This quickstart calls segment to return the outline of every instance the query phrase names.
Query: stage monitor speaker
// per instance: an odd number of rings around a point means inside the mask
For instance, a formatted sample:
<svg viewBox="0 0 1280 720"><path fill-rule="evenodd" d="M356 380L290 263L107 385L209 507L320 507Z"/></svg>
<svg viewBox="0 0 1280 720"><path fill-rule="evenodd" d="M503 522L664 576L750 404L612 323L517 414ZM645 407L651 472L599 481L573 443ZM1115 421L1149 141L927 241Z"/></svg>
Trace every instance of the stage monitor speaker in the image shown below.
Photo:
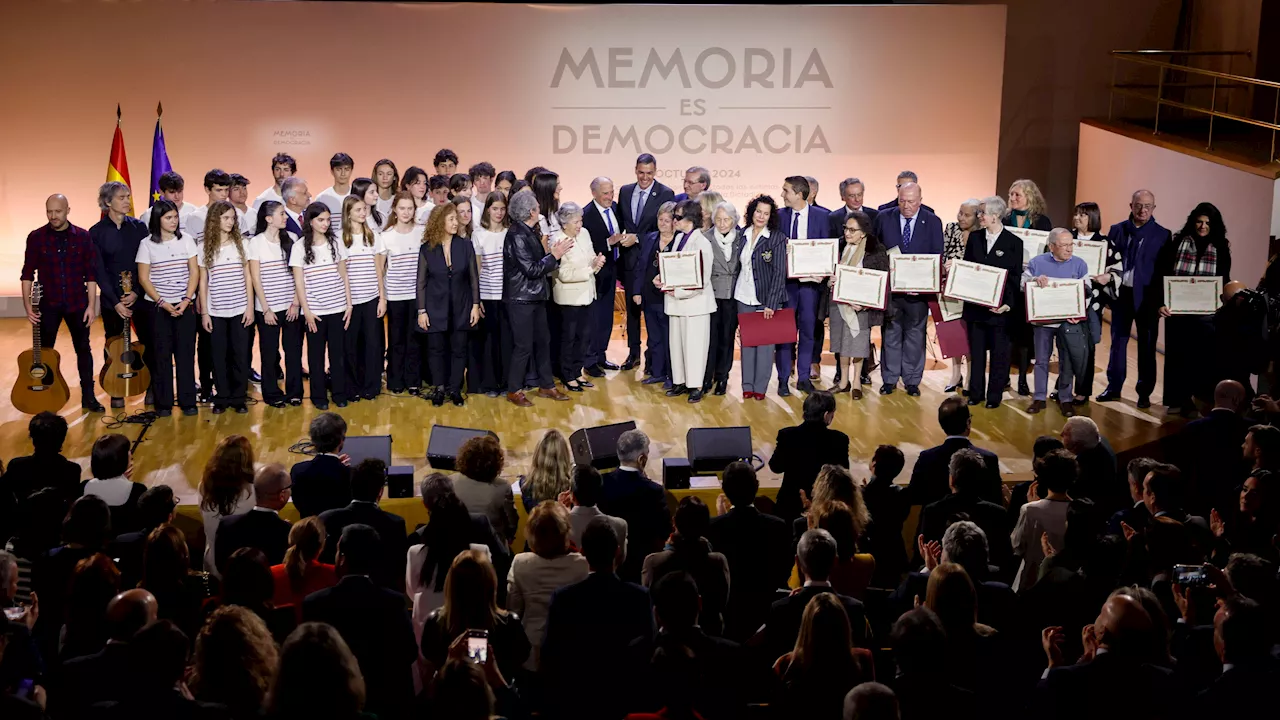
<svg viewBox="0 0 1280 720"><path fill-rule="evenodd" d="M693 474L715 473L721 471L732 462L741 460L749 462L753 454L750 427L741 426L737 427L705 428L690 428L685 436L689 461Z"/></svg>
<svg viewBox="0 0 1280 720"><path fill-rule="evenodd" d="M572 433L569 440L575 464L592 466L601 471L618 468L617 442L620 435L637 427L634 421L625 422L590 428L582 428Z"/></svg>
<svg viewBox="0 0 1280 720"><path fill-rule="evenodd" d="M388 472L388 479L387 490L389 498L412 498L414 493L413 483L414 479L414 466L402 465L404 466L390 466Z"/></svg>
<svg viewBox="0 0 1280 720"><path fill-rule="evenodd" d="M691 485L692 468L688 459L684 458L664 458L662 462L662 478L664 487L669 490L685 490L690 489Z"/></svg>
<svg viewBox="0 0 1280 720"><path fill-rule="evenodd" d="M392 447L392 435L380 435L378 436L350 436L345 439L341 453L348 455L350 462L350 467L354 468L362 461L366 459L381 459L387 467L391 467Z"/></svg>
<svg viewBox="0 0 1280 720"><path fill-rule="evenodd" d="M498 437L494 432L488 430L465 428L437 425L433 425L428 441L427 454L427 461L431 468L437 470L455 470L458 451L465 442L474 437L489 436Z"/></svg>

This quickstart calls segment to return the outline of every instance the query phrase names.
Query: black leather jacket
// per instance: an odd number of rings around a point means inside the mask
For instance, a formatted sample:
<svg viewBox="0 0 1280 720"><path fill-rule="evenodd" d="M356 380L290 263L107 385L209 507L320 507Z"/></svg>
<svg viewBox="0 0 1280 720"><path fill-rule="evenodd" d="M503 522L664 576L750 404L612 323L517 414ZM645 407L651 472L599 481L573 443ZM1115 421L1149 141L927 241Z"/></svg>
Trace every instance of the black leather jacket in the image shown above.
<svg viewBox="0 0 1280 720"><path fill-rule="evenodd" d="M538 228L529 226L520 221L514 221L510 227L504 246L504 298L507 302L526 303L546 302L549 298L550 292L548 276L558 268L559 261L543 249Z"/></svg>

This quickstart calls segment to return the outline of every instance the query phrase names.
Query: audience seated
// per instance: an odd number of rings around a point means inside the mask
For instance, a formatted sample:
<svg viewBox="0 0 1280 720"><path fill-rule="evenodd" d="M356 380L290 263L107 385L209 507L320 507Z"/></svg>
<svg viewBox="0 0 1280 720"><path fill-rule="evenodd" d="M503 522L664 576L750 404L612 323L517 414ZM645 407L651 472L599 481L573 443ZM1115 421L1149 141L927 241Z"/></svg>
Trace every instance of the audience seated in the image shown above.
<svg viewBox="0 0 1280 720"><path fill-rule="evenodd" d="M774 665L774 671L782 683L781 704L785 716L832 720L841 717L844 699L849 690L863 682L874 681L874 665L870 651L854 646L849 619L838 597L831 593L820 593L810 598L804 609L798 636L794 648L779 658Z"/></svg>
<svg viewBox="0 0 1280 720"><path fill-rule="evenodd" d="M910 513L909 494L894 482L905 466L905 457L900 449L891 445L879 445L874 453L869 467L871 475L867 483L862 489L862 494L870 519L863 542L863 548L875 558L875 570L871 584L876 587L895 587L907 569L908 559L902 535L903 527Z"/></svg>
<svg viewBox="0 0 1280 720"><path fill-rule="evenodd" d="M0 636L4 636L7 646L0 661L0 691L16 686L22 682L39 678L44 672L43 661L31 633L39 614L38 597L33 597L30 605L26 606L17 603L19 566L17 558L9 552L0 550L0 608L5 609L5 615L0 620Z"/></svg>
<svg viewBox="0 0 1280 720"><path fill-rule="evenodd" d="M944 563L954 563L964 568L969 578L974 582L978 600L979 621L998 629L1012 627L1016 620L1016 599L1009 585L994 579L989 562L988 540L981 528L972 521L962 520L951 524L945 532L941 543L924 543L922 539L918 539L925 562L925 571L909 573L891 599L901 612L911 608L916 597L926 598L929 576L934 568Z"/></svg>
<svg viewBox="0 0 1280 720"><path fill-rule="evenodd" d="M189 682L195 700L224 706L233 720L252 720L259 717L278 662L277 644L263 620L251 610L237 605L226 605L212 613L196 638Z"/></svg>
<svg viewBox="0 0 1280 720"><path fill-rule="evenodd" d="M508 543L495 532L487 516L480 513L469 513L456 494L451 480L443 473L432 473L423 480L421 487L422 500L429 514L429 521L409 536L404 586L413 602L414 624L420 624L429 613L442 605L448 568L459 554L469 549L487 553L496 571L505 579L511 563ZM499 588L499 599L506 600L506 584L502 581Z"/></svg>
<svg viewBox="0 0 1280 720"><path fill-rule="evenodd" d="M844 700L843 720L899 720L900 716L898 701L893 691L888 687L877 682L865 682L850 690Z"/></svg>
<svg viewBox="0 0 1280 720"><path fill-rule="evenodd" d="M1060 436L1065 448L1075 455L1079 468L1078 479L1070 494L1074 498L1088 498L1105 511L1112 512L1120 509L1126 504L1123 484L1118 476L1116 454L1106 439L1102 437L1096 423L1090 418L1078 415L1067 419L1063 426Z"/></svg>
<svg viewBox="0 0 1280 720"><path fill-rule="evenodd" d="M1262 604L1243 596L1228 596L1220 602L1213 619L1213 647L1222 665L1221 675L1196 697L1197 716L1248 717L1273 704L1274 684L1280 680L1280 662L1274 652L1273 636L1268 633L1266 611Z"/></svg>
<svg viewBox="0 0 1280 720"><path fill-rule="evenodd" d="M171 487L167 485L156 485L144 491L137 501L138 518L141 528L133 531L117 534L114 540L108 544L107 554L117 560L117 565L121 573L121 587L135 587L141 578L143 557L147 538L156 527L169 523L173 520L178 504Z"/></svg>
<svg viewBox="0 0 1280 720"><path fill-rule="evenodd" d="M946 634L938 617L926 607L917 607L901 615L893 626L890 642L897 672L890 685L898 698L902 720L933 720L944 717L954 720L977 720L980 716L977 710L977 697L971 692L952 683L951 673L954 669L946 664Z"/></svg>
<svg viewBox="0 0 1280 720"><path fill-rule="evenodd" d="M1135 530L1141 532L1149 522L1151 517L1143 498L1145 479L1150 472L1160 464L1155 460L1145 457L1131 459L1126 467L1126 473L1131 505L1112 514L1107 529L1108 533L1115 535L1123 535L1123 524Z"/></svg>
<svg viewBox="0 0 1280 720"><path fill-rule="evenodd" d="M1008 695L1000 693L1000 684L1008 679L1004 666L1004 645L998 632L993 628L978 621L979 603L973 583L963 567L953 563L942 563L930 573L924 602L925 606L937 615L946 634L946 665L951 668L950 679L952 683L975 693L979 707L992 716L1004 716L1003 699Z"/></svg>
<svg viewBox="0 0 1280 720"><path fill-rule="evenodd" d="M421 634L421 653L431 670L443 668L452 645L471 630L480 630L488 633L488 642L504 678L515 679L532 651L519 615L499 608L497 602L497 575L485 552L465 550L454 559L447 575L443 605L425 617Z"/></svg>
<svg viewBox="0 0 1280 720"><path fill-rule="evenodd" d="M292 500L301 518L317 515L327 510L345 507L350 501L350 471L345 456L340 454L346 437L347 427L346 421L338 414L324 411L312 419L309 428L309 438L316 455L311 459L294 464L290 470L292 482Z"/></svg>
<svg viewBox="0 0 1280 720"><path fill-rule="evenodd" d="M558 429L552 428L546 431L534 450L530 463L530 470L528 474L520 477L517 482L521 492L521 498L527 514L541 502L547 500L559 500L561 493L571 489L574 464L572 454L567 439Z"/></svg>
<svg viewBox="0 0 1280 720"><path fill-rule="evenodd" d="M82 470L80 465L65 458L61 453L68 429L66 420L54 413L46 411L34 415L28 424L28 433L33 445L33 455L11 459L0 481L0 491L11 493L20 503L40 489L53 488L66 503L71 503L82 494L81 478Z"/></svg>
<svg viewBox="0 0 1280 720"><path fill-rule="evenodd" d="M486 515L495 531L509 545L517 533L518 517L511 484L500 477L505 461L505 454L497 438L489 435L469 438L458 451L457 470L450 478L456 494L469 511Z"/></svg>
<svg viewBox="0 0 1280 720"><path fill-rule="evenodd" d="M674 517L675 531L663 551L649 555L644 562L642 577L644 587L652 588L656 582L668 573L682 571L690 574L697 584L701 600L700 625L711 635L719 636L723 634L724 623L723 614L729 593L730 569L725 555L714 551L705 536L710 523L710 511L700 498L689 496L681 499Z"/></svg>
<svg viewBox="0 0 1280 720"><path fill-rule="evenodd" d="M273 602L275 587L270 565L264 553L259 549L246 547L235 551L227 562L220 595L206 602L204 608L206 617L219 608L234 605L250 610L262 620L277 643L283 642L297 625L296 613L293 608L277 608Z"/></svg>
<svg viewBox="0 0 1280 720"><path fill-rule="evenodd" d="M61 527L63 543L36 559L32 567L32 588L39 598L42 612L33 630L43 658L58 658L59 637L69 600L69 587L77 564L103 550L110 537L110 511L105 501L95 496L77 498Z"/></svg>
<svg viewBox="0 0 1280 720"><path fill-rule="evenodd" d="M663 487L646 477L645 469L649 459L649 438L638 429L621 433L618 440L619 468L604 475L604 485L598 508L605 514L623 519L628 525L628 543L626 558L619 571L621 578L629 582L639 583L644 559L650 554L662 550L672 530L671 518Z"/></svg>
<svg viewBox="0 0 1280 720"><path fill-rule="evenodd" d="M47 706L48 697L44 687L36 683L33 677L22 678L22 684L16 686L6 683L0 686L0 715L8 720L43 720L45 716L44 711ZM4 664L9 645L13 641L12 628L0 628L0 665Z"/></svg>
<svg viewBox="0 0 1280 720"><path fill-rule="evenodd" d="M191 571L188 547L182 532L172 525L162 525L152 532L147 541L139 587L147 590L155 596L159 604L159 618L172 622L185 632L188 628L193 635L198 632L203 620L202 604L210 594L208 575Z"/></svg>
<svg viewBox="0 0 1280 720"><path fill-rule="evenodd" d="M191 699L184 682L191 647L187 636L174 624L160 619L138 631L129 643L127 650L127 691L111 702L98 703L90 717L106 720L132 720L142 717L211 720L232 718L225 708Z"/></svg>
<svg viewBox="0 0 1280 720"><path fill-rule="evenodd" d="M1236 553L1250 553L1273 559L1277 558L1277 548L1274 540L1280 528L1280 502L1275 485L1280 478L1265 470L1253 470L1238 490L1238 499L1220 510L1214 508L1210 517L1210 527L1215 539L1213 553L1216 565L1225 565L1227 558Z"/></svg>
<svg viewBox="0 0 1280 720"><path fill-rule="evenodd" d="M345 526L337 545L337 570L341 578L335 586L312 593L304 600L303 615L306 622L326 622L338 631L356 659L367 688L367 709L381 718L403 718L409 714L413 698L412 664L417 660L418 650L404 596L400 593L377 585L370 576L377 571L383 547L376 531L368 525L353 524Z"/></svg>
<svg viewBox="0 0 1280 720"><path fill-rule="evenodd" d="M1240 414L1245 405L1246 391L1242 384L1234 380L1222 380L1214 389L1214 407L1206 416L1190 421L1174 436L1170 445L1170 460L1183 470L1189 489L1189 506L1196 512L1205 514L1228 498L1248 471L1240 452L1251 423Z"/></svg>
<svg viewBox="0 0 1280 720"><path fill-rule="evenodd" d="M205 537L203 557L203 569L216 577L220 577L215 558L217 535L222 519L250 512L256 505L253 482L255 475L255 465L253 448L247 437L240 435L232 435L221 439L206 465L198 490ZM188 632L188 637L193 636L195 632Z"/></svg>
<svg viewBox="0 0 1280 720"><path fill-rule="evenodd" d="M224 517L220 520L215 551L215 563L220 572L224 572L227 559L236 551L242 548L255 548L262 551L272 565L281 563L289 544L290 523L279 516L279 511L286 506L290 498L290 478L282 465L273 463L259 468L255 475L253 487L255 506L250 512Z"/></svg>
<svg viewBox="0 0 1280 720"><path fill-rule="evenodd" d="M871 555L857 553L860 530L868 525L868 516L864 506L858 504L859 515L851 506L840 500L834 500L817 506L818 510L810 515L815 526L828 531L837 542L838 554L829 579L835 592L860 599L864 597L874 571L874 559ZM860 500L856 485L854 498Z"/></svg>
<svg viewBox="0 0 1280 720"><path fill-rule="evenodd" d="M67 660L52 676L50 703L50 713L55 717L82 718L94 703L123 699L128 693L132 680L129 667L130 643L136 633L157 620L158 599L144 589L132 589L115 596L107 603L105 615L110 642L94 653Z"/></svg>
<svg viewBox="0 0 1280 720"><path fill-rule="evenodd" d="M827 530L814 529L806 532L802 537L797 550L796 563L803 582L803 587L772 604L762 631L763 651L766 657L776 659L793 649L799 636L805 609L811 599L819 594L830 593L840 601L846 611L854 643L859 646L866 644L868 639L867 622L863 605L859 600L835 593L829 581L830 573L836 562L838 553L836 541Z"/></svg>
<svg viewBox="0 0 1280 720"><path fill-rule="evenodd" d="M625 520L602 513L598 507L603 490L603 478L597 469L590 465L585 464L573 466L571 485L567 498L570 509L570 542L573 547L580 548L582 535L589 523L597 517L607 518L617 532L625 563L628 540L628 526Z"/></svg>
<svg viewBox="0 0 1280 720"><path fill-rule="evenodd" d="M265 715L273 720L314 720L321 717L336 720L356 720L367 717L362 712L366 703L366 683L356 657L338 630L333 626L320 622L308 622L299 626L280 648L278 665L268 696ZM369 590L388 592L374 587L370 583Z"/></svg>
<svg viewBox="0 0 1280 720"><path fill-rule="evenodd" d="M1052 547L1063 547L1067 514L1071 499L1067 493L1077 478L1078 468L1074 455L1064 449L1052 451L1034 462L1035 479L1028 492L1028 497L1038 497L1037 488L1044 487L1047 491L1043 499L1034 499L1022 506L1011 536L1013 554L1021 560L1013 584L1013 591L1029 588L1038 579L1041 563L1045 556L1044 547L1046 542Z"/></svg>
<svg viewBox="0 0 1280 720"><path fill-rule="evenodd" d="M961 449L969 449L975 451L983 462L983 472L972 491L984 501L997 504L1002 503L1002 492L998 457L991 451L976 447L970 440L972 420L970 411L965 399L958 396L950 396L943 400L938 409L938 423L947 436L942 444L921 451L914 465L909 483L905 491L909 505L926 506L945 498L952 492L949 483L952 456Z"/></svg>
<svg viewBox="0 0 1280 720"><path fill-rule="evenodd" d="M524 666L530 671L537 671L551 599L554 591L589 577L589 563L584 556L572 550L569 543L569 512L564 506L554 501L544 501L533 510L526 527L526 534L532 551L518 554L513 558L507 581L507 608L520 615L532 651ZM612 525L601 520L612 529Z"/></svg>
<svg viewBox="0 0 1280 720"><path fill-rule="evenodd" d="M1017 483L1010 488L1006 509L1010 518L1011 525L1016 525L1021 509L1027 502L1046 498L1048 489L1038 484L1034 488L1030 487L1035 480L1030 480L1025 482ZM1044 457L1051 451L1065 449L1060 437L1053 435L1042 435L1037 437L1033 443L1031 460L1033 469L1035 462ZM1036 490L1036 496L1029 497L1029 491ZM1072 477L1073 485L1076 477Z"/></svg>
<svg viewBox="0 0 1280 720"><path fill-rule="evenodd" d="M433 688L431 717L449 718L459 720L491 720L500 717L495 713L505 705L514 705L513 692L499 670L494 655L489 655L484 663L474 663L465 657L466 642L456 642L451 648L450 658L437 674Z"/></svg>
<svg viewBox="0 0 1280 720"><path fill-rule="evenodd" d="M398 515L381 509L378 504L386 487L387 469L383 460L371 458L363 461L353 469L350 478L350 490L351 502L345 507L326 510L318 516L324 524L327 537L341 537L344 529L352 524L362 524L373 528L377 533L380 548L372 577L376 583L388 588L402 590L407 534L405 520ZM320 556L323 562L333 562L336 554L336 546L325 546Z"/></svg>
<svg viewBox="0 0 1280 720"><path fill-rule="evenodd" d="M843 502L851 508L855 506L863 507L860 490L846 467L833 464L823 465L819 471L810 492L806 494L806 503L803 514L792 521L792 548L796 546L804 532L816 526L817 516L826 505L836 501ZM860 526L856 534L860 536L864 527L868 524L867 513L863 510ZM842 551L853 551L857 548L842 548Z"/></svg>
<svg viewBox="0 0 1280 720"><path fill-rule="evenodd" d="M1250 470L1266 470L1272 472L1280 472L1280 428L1270 425L1253 425L1249 429L1242 447L1244 460Z"/></svg>
<svg viewBox="0 0 1280 720"><path fill-rule="evenodd" d="M333 564L319 563L318 559L327 541L327 537L323 523L317 516L303 519L292 525L288 535L289 546L284 555L283 563L271 567L274 586L273 602L276 607L293 607L296 622L302 622L302 604L307 595L336 584L337 576Z"/></svg>
<svg viewBox="0 0 1280 720"><path fill-rule="evenodd" d="M108 634L105 619L105 613L108 602L120 592L120 574L111 559L102 553L96 553L77 564L70 581L68 592L64 623L61 629L59 655L63 660L96 652L107 642Z"/></svg>
<svg viewBox="0 0 1280 720"><path fill-rule="evenodd" d="M728 563L731 588L725 612L725 637L736 640L746 640L763 624L775 595L780 588L785 587L793 556L788 550L788 536L785 522L775 516L761 512L753 505L760 488L755 470L747 462L733 462L726 467L722 475L723 501L716 517L711 519L706 536L712 548L724 555Z"/></svg>
<svg viewBox="0 0 1280 720"><path fill-rule="evenodd" d="M812 496L820 469L829 464L849 468L849 438L845 433L830 428L836 412L836 403L833 395L825 391L814 391L806 397L803 406L803 421L799 426L779 430L769 465L770 470L784 476L778 493L775 513L783 519L789 521L797 517L803 509L801 493Z"/></svg>
<svg viewBox="0 0 1280 720"><path fill-rule="evenodd" d="M129 439L120 434L110 433L100 436L94 443L91 455L91 470L93 478L84 482L81 491L81 495L96 495L106 502L111 511L113 531L117 534L135 531L141 527L137 506L139 498L147 490L144 484L131 482L132 464Z"/></svg>
<svg viewBox="0 0 1280 720"><path fill-rule="evenodd" d="M951 494L924 507L920 515L918 535L928 542L941 540L945 529L960 516L972 521L982 529L987 539L989 551L988 562L1004 570L1010 569L1012 552L1009 523L1006 511L1002 506L983 500L980 494L988 469L981 455L971 448L963 448L953 453L949 462L949 480Z"/></svg>

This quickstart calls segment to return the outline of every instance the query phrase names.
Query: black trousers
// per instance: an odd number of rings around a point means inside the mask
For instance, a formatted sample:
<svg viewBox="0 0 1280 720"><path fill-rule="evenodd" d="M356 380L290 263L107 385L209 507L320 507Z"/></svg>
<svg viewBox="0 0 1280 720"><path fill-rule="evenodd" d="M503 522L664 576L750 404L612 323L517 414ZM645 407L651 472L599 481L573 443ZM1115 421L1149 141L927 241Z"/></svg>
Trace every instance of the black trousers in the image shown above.
<svg viewBox="0 0 1280 720"><path fill-rule="evenodd" d="M142 359L145 366L150 370L155 368L155 356L151 333L154 326L154 318L155 304L146 302L140 295L139 298L130 309L132 313L133 341L143 345ZM106 340L123 335L125 319L117 314L113 306L109 307L104 304L102 310L102 317ZM107 343L104 343L104 363L109 364L111 359L105 356Z"/></svg>
<svg viewBox="0 0 1280 720"><path fill-rule="evenodd" d="M201 323L197 321L197 339L196 352L198 367L197 381L202 393L211 395L215 388L215 379L213 369L213 360L214 356L211 342L210 333L205 331Z"/></svg>
<svg viewBox="0 0 1280 720"><path fill-rule="evenodd" d="M142 303L150 307L147 312L154 320L150 340L153 345L154 364L151 368L156 408L171 408L174 403L174 382L176 373L178 403L182 408L196 407L195 357L196 329L199 323L194 307L190 307L180 316L176 318L145 299Z"/></svg>
<svg viewBox="0 0 1280 720"><path fill-rule="evenodd" d="M613 327L613 317L617 283L613 268L609 266L607 277L596 276L597 288L603 288L591 305L589 313L590 332L587 336L587 346L584 350L582 361L584 366L601 365L607 361L607 351ZM602 269L601 276L607 271Z"/></svg>
<svg viewBox="0 0 1280 720"><path fill-rule="evenodd" d="M513 349L507 381L507 392L517 392L523 389L527 370L531 370L540 388L549 389L554 387L550 354L551 337L548 330L546 302L523 303L509 302L507 306L513 341Z"/></svg>
<svg viewBox="0 0 1280 720"><path fill-rule="evenodd" d="M277 325L268 325L262 312L256 313L262 378L261 389L263 400L268 403L284 400L301 400L303 394L302 385L302 366L304 322L301 317L292 321L287 321L287 311L273 312ZM283 347L285 371L285 392L281 393L279 387L279 365L282 343Z"/></svg>
<svg viewBox="0 0 1280 720"><path fill-rule="evenodd" d="M408 388L416 388L420 386L421 362L420 341L417 330L417 300L405 300L403 301L389 301L387 313L388 339L387 388L393 392L401 392Z"/></svg>
<svg viewBox="0 0 1280 720"><path fill-rule="evenodd" d="M626 317L626 337L628 348L628 361L641 358L641 318L643 314L643 305L634 304L632 297L641 293L635 285L632 272L624 268L621 273L625 297ZM646 351L646 368L648 364L648 351Z"/></svg>
<svg viewBox="0 0 1280 720"><path fill-rule="evenodd" d="M967 323L971 362L969 398L985 398L988 403L1000 403L1009 378L1011 361L1011 345L1007 332L1006 325L1002 322L976 321ZM987 351L990 351L990 371L989 380L987 374Z"/></svg>
<svg viewBox="0 0 1280 720"><path fill-rule="evenodd" d="M732 366L737 328L737 300L729 299L716 299L717 309L711 316L710 341L708 359L704 381L704 386L716 381L727 381Z"/></svg>
<svg viewBox="0 0 1280 720"><path fill-rule="evenodd" d="M334 402L346 402L348 398L345 364L345 329L343 323L343 313L339 312L318 317L316 333L306 330L308 362L310 370L310 386L312 402L318 404L327 403L329 389L326 384L325 361L327 352L330 379L332 383L332 394Z"/></svg>
<svg viewBox="0 0 1280 720"><path fill-rule="evenodd" d="M351 321L346 333L346 354L347 384L350 395L372 398L379 394L381 387L383 349L384 345L382 321L377 316L378 299L374 299L353 306Z"/></svg>
<svg viewBox="0 0 1280 720"><path fill-rule="evenodd" d="M243 325L241 316L229 317L212 317L212 330L208 333L213 369L215 395L212 402L215 407L236 407L244 405L246 401L249 374L248 361L250 355L248 328Z"/></svg>
<svg viewBox="0 0 1280 720"><path fill-rule="evenodd" d="M1191 405L1192 397L1211 403L1217 374L1205 368L1213 368L1215 328L1214 316L1183 315L1165 318L1164 388L1162 401L1165 406L1184 407Z"/></svg>
<svg viewBox="0 0 1280 720"><path fill-rule="evenodd" d="M460 392L466 368L468 327L448 329L427 333L428 361L434 384L449 393Z"/></svg>
<svg viewBox="0 0 1280 720"><path fill-rule="evenodd" d="M598 310L594 305L580 306L558 305L560 316L560 351L559 355L561 376L565 382L579 379L582 373L588 345L592 340L593 330L592 323L598 319Z"/></svg>
<svg viewBox="0 0 1280 720"><path fill-rule="evenodd" d="M478 324L469 333L471 351L468 372L468 391L476 393L501 392L505 386L507 370L510 360L512 342L505 304L500 300L482 300L483 316Z"/></svg>
<svg viewBox="0 0 1280 720"><path fill-rule="evenodd" d="M815 320L814 335L814 348L811 362L820 364L823 353L823 347L826 337L826 323L829 312L831 292L830 280L824 280L819 287L820 292ZM807 378L808 374L801 377Z"/></svg>
<svg viewBox="0 0 1280 720"><path fill-rule="evenodd" d="M95 395L94 388L93 360L89 336L89 328L83 321L83 310L71 312L62 306L51 306L42 304L39 309L41 317L40 321L41 343L42 348L54 348L60 327L64 320L70 333L76 356L77 368L81 386L82 400L91 398Z"/></svg>
<svg viewBox="0 0 1280 720"><path fill-rule="evenodd" d="M1118 299L1112 306L1111 327L1111 347L1107 370L1108 381L1107 389L1120 392L1126 379L1127 371L1127 350L1131 329L1136 323L1138 367L1136 389L1138 396L1149 396L1154 388L1156 377L1156 346L1159 329L1158 307L1152 307L1152 302L1146 296L1141 306L1136 306L1133 288L1121 286Z"/></svg>

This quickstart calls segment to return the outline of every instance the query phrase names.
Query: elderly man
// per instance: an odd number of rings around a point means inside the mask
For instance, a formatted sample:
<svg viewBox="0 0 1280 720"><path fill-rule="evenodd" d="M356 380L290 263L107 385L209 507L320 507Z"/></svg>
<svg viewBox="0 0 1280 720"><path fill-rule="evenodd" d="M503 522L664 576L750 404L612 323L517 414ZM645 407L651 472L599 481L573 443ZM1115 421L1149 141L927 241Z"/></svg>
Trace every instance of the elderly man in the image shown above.
<svg viewBox="0 0 1280 720"><path fill-rule="evenodd" d="M1125 505L1128 494L1124 479L1117 476L1117 456L1106 439L1102 437L1097 425L1090 417L1076 416L1067 419L1062 428L1060 437L1066 449L1076 455L1079 466L1078 480L1069 495L1076 499L1087 497L1108 514L1120 509Z"/></svg>
<svg viewBox="0 0 1280 720"><path fill-rule="evenodd" d="M102 185L99 190L99 205L104 214L101 220L88 229L96 251L95 274L102 301L101 309L105 338L121 337L125 323L132 319L137 331L138 342L144 345L143 362L149 367L153 367L150 334L152 318L146 311L150 304L137 302L139 296L137 291L123 292L121 273L128 272L132 277L133 287L139 287L136 272L136 258L140 242L150 235L146 224L130 216L132 209L131 190L124 183L113 181ZM111 408L124 408L124 399L112 397ZM144 404L152 404L152 392L148 387ZM103 360L109 364L110 358Z"/></svg>
<svg viewBox="0 0 1280 720"><path fill-rule="evenodd" d="M810 194L808 198L809 205L830 213L830 210L818 204L817 199L819 191L819 182L814 176L804 176L810 187Z"/></svg>
<svg viewBox="0 0 1280 720"><path fill-rule="evenodd" d="M53 696L54 706L49 709L54 717L86 717L94 703L121 700L132 692L135 668L129 660L129 644L139 630L156 622L159 609L157 599L145 589L130 589L117 595L106 604L105 624L108 635L107 642L100 651L65 661L58 675Z"/></svg>
<svg viewBox="0 0 1280 720"><path fill-rule="evenodd" d="M853 212L862 212L870 218L874 224L878 211L875 209L864 205L865 184L859 178L851 177L841 181L839 185L840 196L844 205L831 212L828 232L830 237L841 237L847 216Z"/></svg>
<svg viewBox="0 0 1280 720"><path fill-rule="evenodd" d="M1067 417L1074 415L1073 402L1087 402L1087 398L1073 395L1073 388L1083 383L1088 351L1088 326L1079 317L1060 322L1037 324L1034 328L1035 357L1039 359L1035 367L1035 386L1033 400L1027 411L1035 415L1045 409L1048 390L1049 360L1056 341L1060 362L1060 369L1057 387L1061 411ZM1030 293L1030 282L1041 288L1048 286L1052 280L1077 280L1087 285L1083 297L1088 297L1088 269L1084 259L1073 256L1074 239L1069 230L1055 227L1048 236L1049 251L1031 259L1023 273L1022 280L1024 291Z"/></svg>
<svg viewBox="0 0 1280 720"><path fill-rule="evenodd" d="M306 181L300 178L290 176L283 181L281 188L281 192L287 216L286 229L300 238L303 232L302 223L302 215L312 198Z"/></svg>
<svg viewBox="0 0 1280 720"><path fill-rule="evenodd" d="M651 553L661 551L672 529L670 514L662 486L647 477L644 471L649 460L650 445L649 438L640 430L630 430L619 435L617 449L620 466L603 477L603 488L598 505L602 513L622 519L627 523L629 537L627 558L618 572L624 580L636 581L640 579L644 558Z"/></svg>
<svg viewBox="0 0 1280 720"><path fill-rule="evenodd" d="M264 190L254 201L252 207L255 213L263 201L270 200L284 202L284 182L295 175L297 170L296 160L291 156L285 153L277 153L271 160L271 170L274 184Z"/></svg>
<svg viewBox="0 0 1280 720"><path fill-rule="evenodd" d="M1159 310L1154 292L1148 292L1156 278L1156 261L1161 249L1170 239L1170 232L1155 220L1153 212L1156 207L1154 193L1144 189L1133 193L1128 219L1111 227L1106 235L1111 248L1121 256L1121 280L1118 299L1112 305L1111 328L1111 349L1107 367L1108 387L1096 400L1103 402L1119 400L1127 372L1127 347L1132 326L1136 323L1137 332L1138 378L1137 384L1138 408L1149 408L1156 377L1156 343L1159 330Z"/></svg>
<svg viewBox="0 0 1280 720"><path fill-rule="evenodd" d="M613 311L618 274L618 261L621 255L621 248L635 245L637 241L634 235L628 235L623 228L614 196L614 185L609 177L596 177L590 186L593 199L583 210L583 227L590 236L595 254L604 257L606 264L595 274L596 296L589 313L586 353L583 357L585 372L592 377L603 377L605 369L616 370L621 367L608 361L606 355L613 325Z"/></svg>
<svg viewBox="0 0 1280 720"><path fill-rule="evenodd" d="M677 203L688 199L697 200L699 195L710 188L710 175L707 168L699 166L693 166L686 171L683 183L684 192L674 198Z"/></svg>
<svg viewBox="0 0 1280 720"><path fill-rule="evenodd" d="M569 400L569 396L555 386L551 367L550 350L550 335L547 322L546 305L550 292L548 276L558 268L560 259L572 248L574 241L564 237L545 250L539 229L538 201L533 193L516 193L509 201L511 224L504 247L504 297L512 331L513 348L508 376L507 400L519 407L531 407L532 403L523 391L527 372L532 369L539 385L538 396L559 401Z"/></svg>
<svg viewBox="0 0 1280 720"><path fill-rule="evenodd" d="M892 394L901 378L909 396L920 396L919 387L925 367L926 326L929 314L928 301L933 295L910 293L894 293L891 299L895 315L882 327L881 395ZM907 181L898 187L899 200L896 207L882 208L876 218L877 233L887 250L910 254L943 254L944 246L942 223L936 215L922 204L922 189L913 181Z"/></svg>

